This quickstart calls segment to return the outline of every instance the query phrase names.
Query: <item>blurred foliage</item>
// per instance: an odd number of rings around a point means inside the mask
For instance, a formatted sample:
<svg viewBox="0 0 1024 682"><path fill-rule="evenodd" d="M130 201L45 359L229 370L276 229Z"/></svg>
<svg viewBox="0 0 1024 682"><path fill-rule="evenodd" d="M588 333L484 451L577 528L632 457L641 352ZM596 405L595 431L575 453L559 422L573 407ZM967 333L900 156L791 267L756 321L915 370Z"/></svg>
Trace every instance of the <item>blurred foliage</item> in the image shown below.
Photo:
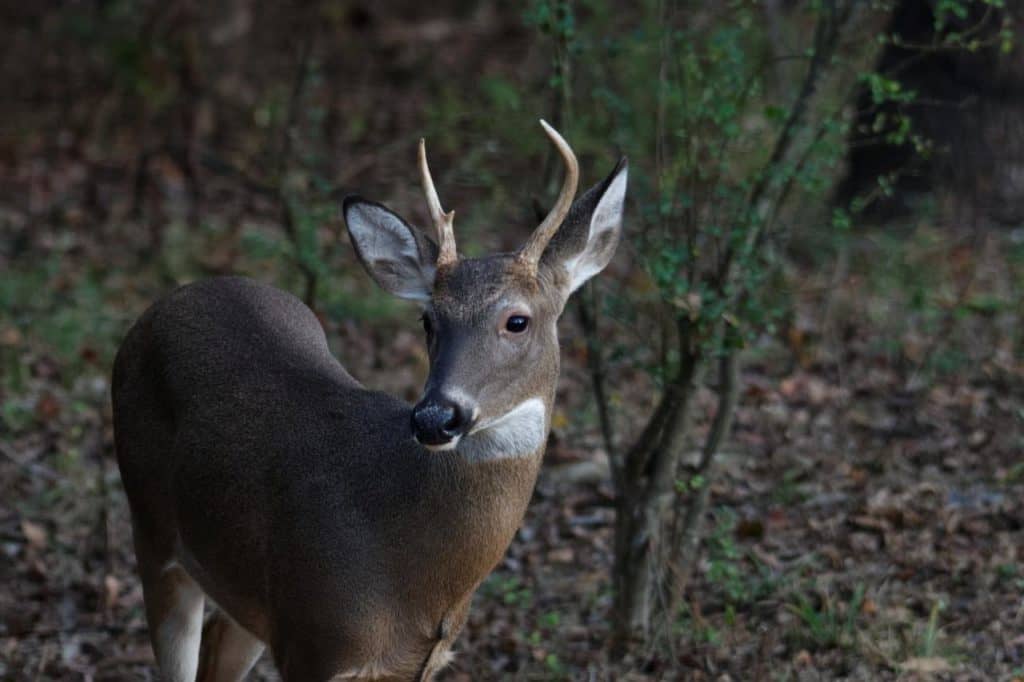
<svg viewBox="0 0 1024 682"><path fill-rule="evenodd" d="M890 8L886 3L832 2L797 3L785 11L786 41L779 41L778 6L744 0L715 4L657 1L638 3L629 11L597 0L578 3L536 0L525 16L549 42L552 64L547 85L563 128L585 154L611 145L631 151L629 243L647 278L647 286L607 292L598 306L627 329L642 330L622 346L604 352L596 324L589 325L589 352L604 356L589 363L618 495L617 585L622 602L616 615L624 638L652 636L651 603L678 607L702 532L715 453L728 431L735 400L725 386L726 363L718 372L720 404L697 465L685 469L678 463L690 437L690 401L713 357L736 363L735 354L783 319L791 304L783 275L788 241L809 221L818 240L836 248L812 257L821 266L845 251L855 220L874 199L894 192L894 175L881 173L871 191L829 209L823 199L838 178L855 114L851 108L861 87L878 113L871 125L886 145L909 145L920 159L930 156L933 144L915 130L912 118L901 107L916 102L917 93L871 65L880 47L894 38L881 29ZM951 303L947 274L901 263L887 270L928 335L946 333L950 310L978 311L978 301ZM605 388L606 357L618 368L642 368L650 374L657 398L643 429L616 423ZM949 28L953 19L966 20L972 1L940 3L935 7L937 43L917 49L974 51L984 46L981 38ZM845 636L832 612L817 613L802 601L798 610L817 641L837 642ZM925 348L922 360L939 371L956 370L962 361L951 349ZM727 556L712 561L713 574L735 588L736 577ZM1008 18L990 44L1012 49ZM988 310L999 303L986 298L981 307ZM676 504L664 502L674 488Z"/></svg>
<svg viewBox="0 0 1024 682"><path fill-rule="evenodd" d="M765 3L745 0L715 4L647 1L626 6L604 0L537 0L516 8L461 5L439 30L483 33L461 53L433 64L438 41L425 32L389 39L377 60L366 57L368 25L386 36L397 19L348 2L316 2L305 9L117 0L74 3L56 9L26 8L8 24L12 54L23 54L36 40L48 51L37 79L7 70L36 105L12 108L3 132L5 148L40 157L45 170L62 171L70 156L83 180L62 180L69 189L40 191L19 175L0 193L13 209L7 258L44 256L12 267L2 286L4 322L41 339L69 362L83 346L96 346L103 365L117 336L134 312L110 304L123 281L92 269L83 253L52 251L62 234L93 234L101 240L124 240L134 260L117 263L119 272L153 275L134 300L140 303L171 284L220 271L248 272L274 281L314 302L332 321L407 314L355 272L336 211L338 197L364 183L367 195L387 198L415 222L420 210L412 164L414 139L427 135L445 200L458 210L460 243L470 255L515 246L532 224L531 198L549 195L556 167L535 121L540 113L555 121L577 149L591 182L621 150L631 158L630 201L618 275L596 281L597 308L615 329L602 353L614 370L642 369L662 388L681 362L669 321L686 319L712 356L788 324L793 285L785 270L792 254L820 269L830 268L862 233L859 209L894 188L894 178L883 174L869 194L832 208L824 201L839 173L853 116L851 93L863 86L876 106L913 102L917 94L894 75L871 70L875 50L903 39L880 30L892 2L857 3L802 117L786 132L805 70L815 58L814 27L827 3L781 3L784 21L774 26ZM922 267L934 253L921 230L910 236L881 232L872 248L854 256L877 293L900 297L888 313L893 324L920 323L923 335L941 330L949 313L961 319L1014 313L1014 300L1004 295L954 296L947 271ZM935 50L1014 49L1008 14L993 35L960 24L975 6L1002 8L996 0L937 2ZM921 156L936 153L906 115L879 113L873 124L890 144L912 144ZM486 58L489 39L511 20L518 60ZM961 349L934 352L935 364L955 369ZM790 135L785 155L772 156L783 134ZM66 283L56 273L55 252L62 253ZM406 2L412 26L419 11ZM39 131L57 131L42 145ZM475 77L452 78L459 68Z"/></svg>
<svg viewBox="0 0 1024 682"><path fill-rule="evenodd" d="M826 3L788 3L781 29L792 52L784 51L761 2L737 0L715 5L646 1L626 7L603 0L537 0L510 12L539 41L520 63L488 64L471 83L444 76L443 69L423 69L433 51L419 46L404 68L364 58L363 9L350 2L322 2L298 12L269 8L256 24L245 2L217 7L118 0L76 3L52 11L26 9L35 33L15 31L11 43L15 51L31 37L62 47L41 65L54 92L32 83L52 121L34 121L68 133L90 165L130 173L73 190L81 195L54 201L98 203L83 225L113 224L112 240L145 223L156 236L150 245L135 244L142 269L158 260L161 278L176 283L222 269L260 274L316 302L331 318L391 316L404 310L348 271L352 264L335 210L337 198L367 174L417 215L411 148L418 134L427 134L445 194L458 209L460 242L469 254L515 245L533 219L529 198L548 194L555 166L534 121L540 112L555 120L578 150L586 173L609 166L616 150L631 156L630 202L624 246L643 272L620 273L629 287L598 281L599 307L619 332L604 351L614 368L642 367L662 387L678 367L679 353L664 320L688 319L711 354L749 342L786 319L792 291L781 270L796 234L813 247L802 254L827 269L857 230L858 212L871 196L831 209L822 201L838 174L851 122L851 92L863 85L877 106L916 98L894 75L871 71L871 58L880 45L902 39L878 30L890 3L859 3L844 30L843 43L822 66L831 77L816 85L806 117L793 123L786 154L772 158L800 93L800 76L814 58L813 29ZM70 294L23 309L28 290L52 291L55 266L18 266L3 283L4 315L23 333L30 327L66 359L93 342L105 356L130 313L103 319L110 296L102 275L73 274ZM958 316L995 315L1013 303L1004 297L974 297L950 305L947 278L913 260L929 259L928 246L883 234L879 248L885 263L870 276L878 291L898 291L926 334L936 329L949 305ZM929 49L1013 49L1012 26L1004 19L996 36L978 36L956 24L975 3L1000 7L995 0L960 0L935 5L941 42ZM874 122L890 144L912 143L922 156L934 151L905 115ZM146 179L134 200L144 211L133 220L110 197L131 173ZM31 118L14 108L12 141L28 134ZM195 184L197 216L182 210L182 185ZM351 85L352 72L381 85L381 91ZM881 176L873 193L892 193L893 178ZM31 254L37 233L24 226L25 249ZM402 110L414 103L403 122L384 112ZM528 172L547 153L546 173ZM210 253L230 253L212 265Z"/></svg>
<svg viewBox="0 0 1024 682"><path fill-rule="evenodd" d="M534 225L535 207L552 194L560 169L535 121L542 116L555 123L578 150L586 183L598 181L622 152L630 158L630 192L621 257L579 297L596 312L597 346L587 344L580 326L566 320L567 415L557 414L559 437L598 450L601 412L580 396L582 367L596 354L605 365L614 425L611 454L626 450L687 359L679 348L697 350L706 366L692 437L670 450L690 454L710 417L708 402L721 385L711 363L738 350L775 384L777 375L808 366L828 380L901 396L978 371L993 376L1024 351L1024 240L1018 227L990 238L949 220L939 194L906 224L873 226L862 213L875 201L900 192L899 173L882 172L852 200L830 200L856 128L925 160L944 153L910 114L922 95L895 73L876 68L876 51L898 44L915 51L1017 54L1014 26L1003 12L994 32L973 29L977 14L1003 9L997 0L935 0L935 44L917 45L884 29L891 2L838 3L852 11L832 49L822 36L829 2L534 0L528 3L452 3L440 9L412 2L218 3L97 0L23 8L0 28L13 57L0 67L13 94L0 127L0 439L8 443L50 427L62 433L51 463L63 472L85 467L91 433L82 434L78 411L91 406L90 427L102 432L106 376L120 336L147 303L179 283L232 271L273 282L311 301L342 361L396 392L414 385L422 364L413 336L396 343L399 329L414 327L415 312L376 289L353 260L335 207L352 190L386 202L418 225L424 215L413 162L416 139L425 135L443 202L456 210L459 247L471 255L516 247ZM807 559L776 570L747 551L745 518L716 508L703 546L702 597L722 607L710 617L689 603L671 621L694 646L726 643L767 600L783 606L796 645L818 651L856 649L865 604L877 587L859 588L856 577L835 593L820 593L812 580L834 569L806 546ZM561 648L544 645L577 616L549 609L544 586L507 571L484 582L479 599L512 610L542 614L508 639L533 655L529 671L550 677L580 673ZM935 599L890 657L944 655L942 625L963 614L945 615ZM772 507L803 510L811 497L804 467L782 464L764 497ZM714 473L681 466L668 489L677 510L718 485ZM793 117L807 72L822 52L829 52L801 115ZM585 609L604 624L610 607L607 583L600 583ZM871 381L883 363L897 378L865 388L844 374L851 365ZM1019 563L1003 562L998 584L1019 590ZM1024 475L1017 464L999 474L998 485L1015 490ZM845 426L826 429L840 458ZM67 403L62 422L53 418L53 392ZM48 490L25 509L45 509L56 493ZM871 434L880 429L873 414L859 418ZM879 358L850 342L860 337ZM743 397L757 405L760 385ZM872 477L889 465L870 461ZM741 441L744 454L761 446Z"/></svg>

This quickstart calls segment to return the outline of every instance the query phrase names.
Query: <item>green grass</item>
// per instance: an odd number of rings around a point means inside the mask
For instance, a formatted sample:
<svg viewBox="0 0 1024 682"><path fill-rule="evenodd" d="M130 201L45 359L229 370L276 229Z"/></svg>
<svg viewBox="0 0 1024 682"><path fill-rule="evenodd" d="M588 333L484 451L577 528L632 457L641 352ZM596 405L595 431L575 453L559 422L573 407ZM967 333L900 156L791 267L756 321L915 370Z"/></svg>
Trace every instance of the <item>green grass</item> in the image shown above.
<svg viewBox="0 0 1024 682"><path fill-rule="evenodd" d="M865 589L863 585L857 585L848 600L844 603L834 599L828 594L819 595L817 599L807 592L798 592L787 606L788 610L795 615L802 627L794 634L807 645L816 649L853 648L857 645L857 619L864 600Z"/></svg>

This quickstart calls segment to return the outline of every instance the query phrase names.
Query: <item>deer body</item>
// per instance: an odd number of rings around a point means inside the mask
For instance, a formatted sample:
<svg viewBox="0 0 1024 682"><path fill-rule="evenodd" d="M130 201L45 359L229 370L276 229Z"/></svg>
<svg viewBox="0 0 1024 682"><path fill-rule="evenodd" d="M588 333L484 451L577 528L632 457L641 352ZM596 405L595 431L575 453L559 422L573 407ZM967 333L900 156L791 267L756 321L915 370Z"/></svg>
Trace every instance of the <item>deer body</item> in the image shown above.
<svg viewBox="0 0 1024 682"><path fill-rule="evenodd" d="M603 197L616 182L625 187L624 166L557 221L585 221L582 238L569 233L540 247L556 264L531 263L514 253L458 262L439 221L440 247L379 205L356 199L345 201L346 222L360 258L377 281L394 293L423 302L432 367L423 398L416 407L362 386L331 356L320 322L306 306L287 293L243 278L217 278L183 287L152 306L128 333L115 362L113 389L115 439L121 473L131 507L136 551L157 662L167 680L240 680L268 645L284 680L429 680L447 661L449 647L464 624L473 592L503 555L521 521L534 486L548 430L558 371L556 320L572 287L574 258L584 260ZM201 619L205 597L219 607L204 626ZM609 210L616 239L622 196ZM612 254L601 244L600 268Z"/></svg>

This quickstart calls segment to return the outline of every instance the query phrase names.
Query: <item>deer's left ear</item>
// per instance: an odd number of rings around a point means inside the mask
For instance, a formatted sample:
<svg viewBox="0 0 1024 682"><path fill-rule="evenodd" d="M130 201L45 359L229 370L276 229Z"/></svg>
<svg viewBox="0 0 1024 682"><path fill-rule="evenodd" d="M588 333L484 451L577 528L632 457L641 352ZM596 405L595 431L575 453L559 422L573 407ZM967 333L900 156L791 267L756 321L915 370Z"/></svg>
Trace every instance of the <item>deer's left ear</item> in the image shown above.
<svg viewBox="0 0 1024 682"><path fill-rule="evenodd" d="M568 293L573 292L588 280L605 268L613 256L620 239L623 211L627 182L628 167L626 158L622 157L610 175L604 180L590 189L574 202L567 217L546 248L541 259L542 267L561 268L568 279Z"/></svg>
<svg viewBox="0 0 1024 682"><path fill-rule="evenodd" d="M436 271L437 247L429 238L383 205L367 201L355 195L344 198L342 212L357 256L373 279L385 290L400 298L423 302L430 301Z"/></svg>

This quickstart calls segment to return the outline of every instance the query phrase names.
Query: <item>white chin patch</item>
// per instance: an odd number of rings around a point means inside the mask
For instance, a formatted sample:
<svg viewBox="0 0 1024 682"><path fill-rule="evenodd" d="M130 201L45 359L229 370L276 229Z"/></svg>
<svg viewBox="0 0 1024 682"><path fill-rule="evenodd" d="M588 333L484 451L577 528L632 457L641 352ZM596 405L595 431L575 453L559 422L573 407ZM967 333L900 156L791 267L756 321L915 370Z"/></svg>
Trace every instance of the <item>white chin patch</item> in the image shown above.
<svg viewBox="0 0 1024 682"><path fill-rule="evenodd" d="M468 459L480 460L510 458L526 456L537 452L543 445L546 439L545 418L545 403L539 398L531 398L521 403L505 414L478 425L462 439L458 446L459 452Z"/></svg>
<svg viewBox="0 0 1024 682"><path fill-rule="evenodd" d="M454 450L460 441L462 437L457 437L446 443L438 445L419 443L430 452L440 452Z"/></svg>

